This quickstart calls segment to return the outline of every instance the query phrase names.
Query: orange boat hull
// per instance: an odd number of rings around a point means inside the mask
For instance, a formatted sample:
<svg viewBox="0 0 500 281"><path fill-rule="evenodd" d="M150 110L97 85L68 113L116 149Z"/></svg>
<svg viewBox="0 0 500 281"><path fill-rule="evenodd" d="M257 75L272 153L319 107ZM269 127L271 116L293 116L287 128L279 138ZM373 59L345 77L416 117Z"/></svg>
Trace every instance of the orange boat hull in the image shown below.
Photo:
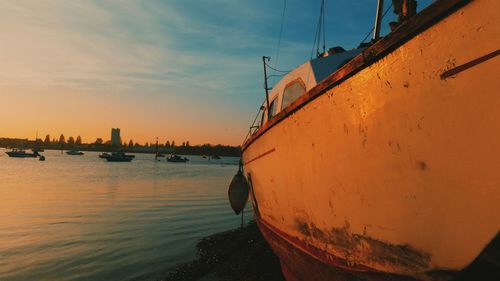
<svg viewBox="0 0 500 281"><path fill-rule="evenodd" d="M385 280L390 276L396 280L438 280L446 278L436 273L458 272L467 267L500 232L500 213L497 206L500 201L500 103L498 71L500 67L500 22L497 12L500 8L500 0L477 0L466 4L455 0L437 2L429 8L443 8L438 18L431 18L433 11L424 11L354 59L282 111L256 132L243 146L244 169L251 185L251 199L260 229L279 257L288 280L348 280L354 276L367 280ZM415 28L416 32L410 36L400 32L413 28L426 15L428 24ZM391 41L402 41L398 46L389 48ZM352 66L361 60L367 63L362 67ZM375 59L369 58L373 52L381 54Z"/></svg>

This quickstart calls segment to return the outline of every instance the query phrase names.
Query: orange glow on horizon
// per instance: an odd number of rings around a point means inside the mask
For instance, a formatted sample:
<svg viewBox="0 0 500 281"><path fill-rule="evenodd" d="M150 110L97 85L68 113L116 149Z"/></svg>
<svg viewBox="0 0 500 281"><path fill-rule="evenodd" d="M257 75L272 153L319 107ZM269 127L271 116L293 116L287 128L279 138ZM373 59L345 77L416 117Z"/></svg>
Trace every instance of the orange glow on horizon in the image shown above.
<svg viewBox="0 0 500 281"><path fill-rule="evenodd" d="M96 138L101 138L105 141L110 139L111 128L120 128L122 141L128 142L132 140L141 144L155 142L157 137L160 143L174 140L178 145L185 141L189 141L191 145L210 143L211 144L240 145L245 134L244 130L220 129L220 123L206 120L190 114L189 110L199 111L193 104L188 111L184 110L185 104L178 103L178 107L163 106L170 103L164 100L144 105L145 110L136 107L133 100L121 99L120 94L111 94L103 95L101 99L95 94L84 91L61 87L0 86L0 91L4 104L0 114L0 137L20 138L33 140L38 130L38 138L43 140L48 133L52 139L58 139L61 133L67 138L81 136L83 143L95 142ZM231 120L220 120L228 123L226 126L239 127L231 124ZM218 108L213 108L215 113ZM117 99L120 103L116 104Z"/></svg>

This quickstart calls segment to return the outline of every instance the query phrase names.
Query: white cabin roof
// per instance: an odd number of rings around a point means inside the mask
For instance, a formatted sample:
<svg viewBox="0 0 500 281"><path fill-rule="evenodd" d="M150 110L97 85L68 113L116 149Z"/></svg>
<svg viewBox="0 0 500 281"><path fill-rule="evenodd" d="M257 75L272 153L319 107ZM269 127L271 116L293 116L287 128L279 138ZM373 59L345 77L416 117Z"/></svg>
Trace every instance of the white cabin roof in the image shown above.
<svg viewBox="0 0 500 281"><path fill-rule="evenodd" d="M305 87L305 92L309 91L320 82L334 72L348 61L363 51L361 48L334 54L328 52L326 56L310 60L295 68L274 85L273 89L269 92L269 102L272 103L278 96L278 101L276 114L280 112L282 107L282 95L286 87L296 80L300 79ZM263 106L266 107L266 101L264 100ZM267 121L267 116L265 116L263 121Z"/></svg>

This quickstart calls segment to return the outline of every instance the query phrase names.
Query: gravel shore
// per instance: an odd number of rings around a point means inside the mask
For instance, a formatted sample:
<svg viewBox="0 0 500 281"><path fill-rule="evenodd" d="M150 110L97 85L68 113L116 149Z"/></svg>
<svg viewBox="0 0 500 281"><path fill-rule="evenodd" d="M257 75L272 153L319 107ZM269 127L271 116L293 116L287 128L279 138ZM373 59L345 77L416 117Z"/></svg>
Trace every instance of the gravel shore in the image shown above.
<svg viewBox="0 0 500 281"><path fill-rule="evenodd" d="M280 267L279 260L269 247L256 226L255 222L251 222L242 228L215 234L202 239L197 245L197 249L198 259L191 262L180 265L163 280L165 281L267 281L271 280L276 281L285 281L282 275Z"/></svg>

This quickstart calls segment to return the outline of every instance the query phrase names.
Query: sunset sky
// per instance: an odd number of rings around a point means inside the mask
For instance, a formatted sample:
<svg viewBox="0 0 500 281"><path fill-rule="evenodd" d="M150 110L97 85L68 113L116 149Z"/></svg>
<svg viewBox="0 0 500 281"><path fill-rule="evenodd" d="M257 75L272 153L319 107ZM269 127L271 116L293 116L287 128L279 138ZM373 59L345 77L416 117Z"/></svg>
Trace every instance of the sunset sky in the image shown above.
<svg viewBox="0 0 500 281"><path fill-rule="evenodd" d="M218 143L237 145L241 143L264 96L261 55L272 56L271 65L275 64L283 0L150 0L146 1L90 0L81 1L47 0L0 0L0 137L34 138L37 130L41 139L48 133L55 139L62 133L67 137L80 135L84 142L93 142L98 136L109 140L111 127L121 127L123 139L142 143L154 141L158 135L161 141L172 140L180 142L189 140L191 144ZM290 69L310 58L321 1L288 0L286 9L283 33L277 68ZM327 47L341 45L347 49L356 47L372 26L377 0L326 0L326 19ZM419 1L419 9L428 5L429 1ZM393 16L389 13L384 26Z"/></svg>

